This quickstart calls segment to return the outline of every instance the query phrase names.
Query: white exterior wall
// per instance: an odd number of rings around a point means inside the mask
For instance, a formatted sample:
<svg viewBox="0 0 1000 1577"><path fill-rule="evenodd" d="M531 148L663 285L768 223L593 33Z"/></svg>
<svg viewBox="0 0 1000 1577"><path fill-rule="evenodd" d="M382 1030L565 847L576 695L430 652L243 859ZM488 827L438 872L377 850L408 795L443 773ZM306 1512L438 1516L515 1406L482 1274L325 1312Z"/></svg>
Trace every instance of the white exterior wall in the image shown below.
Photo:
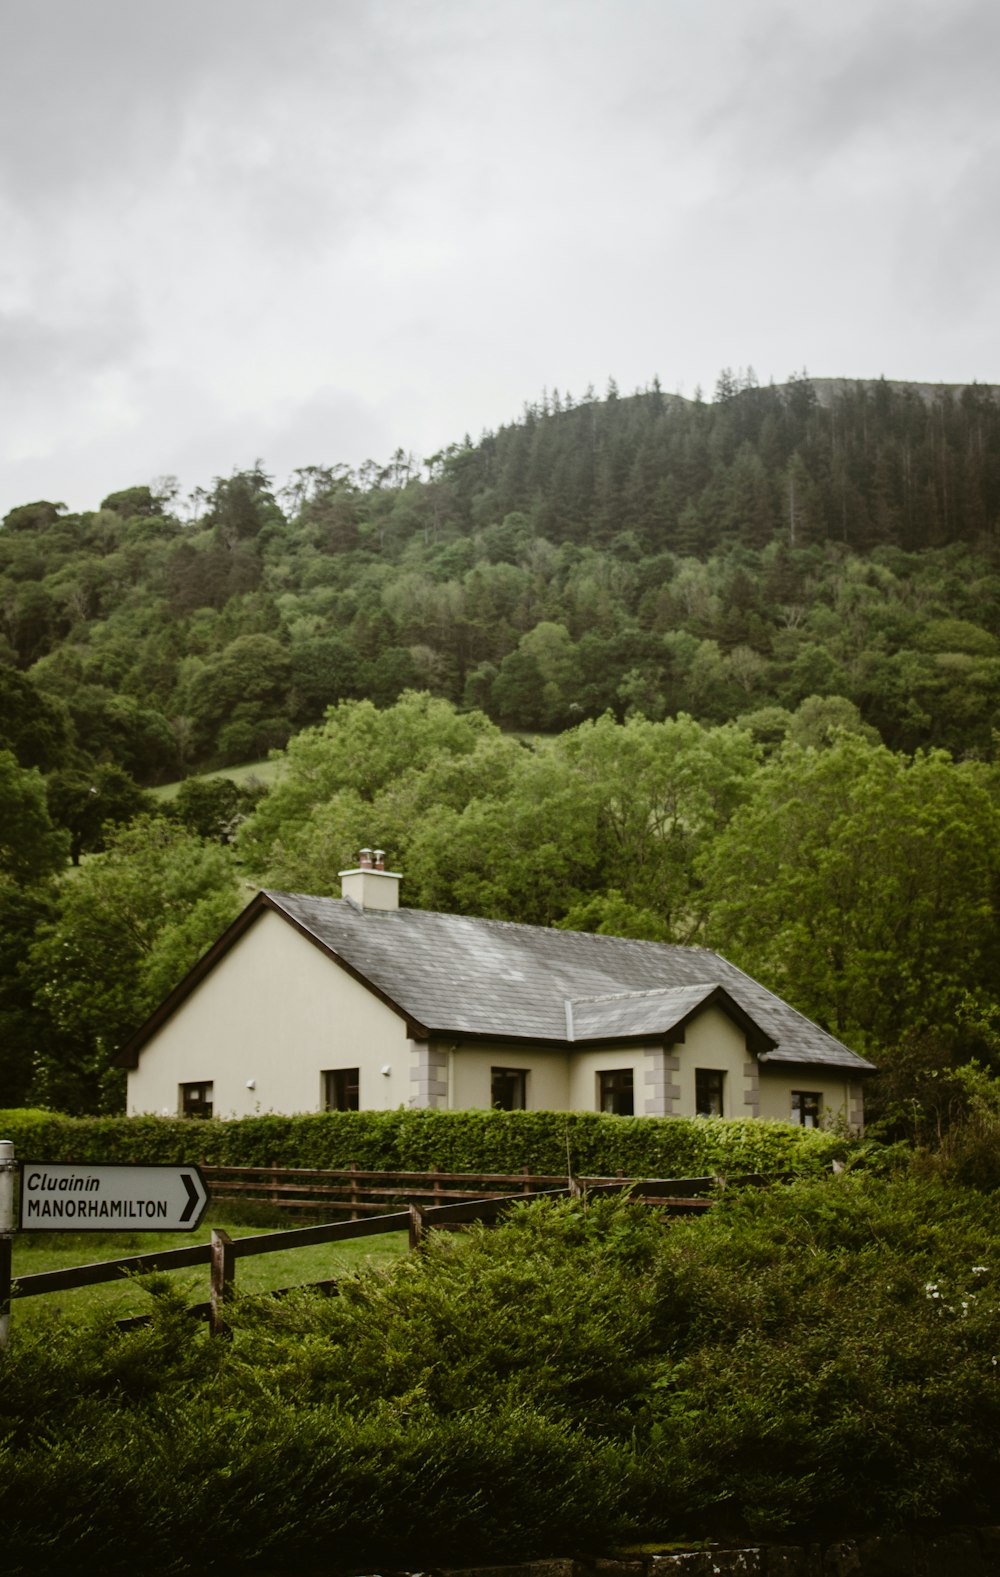
<svg viewBox="0 0 1000 1577"><path fill-rule="evenodd" d="M580 1050L574 1054L570 1083L570 1109L593 1112L600 1110L597 1074L601 1072L631 1069L633 1073L634 1109L637 1115L642 1115L646 1061L644 1047L597 1050Z"/></svg>
<svg viewBox="0 0 1000 1577"><path fill-rule="evenodd" d="M755 1060L748 1051L744 1032L720 1009L709 1006L686 1025L684 1041L670 1048L680 1063L672 1078L680 1093L670 1115L692 1117L696 1115L696 1069L718 1070L724 1072L723 1101L725 1119L755 1115L747 1101L753 1085L745 1070Z"/></svg>
<svg viewBox="0 0 1000 1577"><path fill-rule="evenodd" d="M861 1126L857 1104L852 1098L854 1081L835 1069L806 1066L791 1068L765 1064L760 1065L760 1117L788 1122L792 1120L791 1103L792 1091L818 1092L822 1095L821 1122L843 1117L857 1127Z"/></svg>
<svg viewBox="0 0 1000 1577"><path fill-rule="evenodd" d="M563 1050L501 1044L483 1047L478 1044L474 1047L460 1046L449 1052L448 1109L489 1108L491 1104L491 1068L496 1067L527 1069L526 1100L528 1110L566 1110L570 1108L570 1055ZM595 1109L593 1103L586 1109Z"/></svg>
<svg viewBox="0 0 1000 1577"><path fill-rule="evenodd" d="M321 1071L343 1067L360 1069L360 1107L379 1110L407 1104L411 1094L411 1053L402 1019L279 916L266 910L141 1050L138 1068L128 1073L127 1112L178 1114L180 1084L212 1080L215 1116L228 1117L270 1112L314 1112L322 1109Z"/></svg>

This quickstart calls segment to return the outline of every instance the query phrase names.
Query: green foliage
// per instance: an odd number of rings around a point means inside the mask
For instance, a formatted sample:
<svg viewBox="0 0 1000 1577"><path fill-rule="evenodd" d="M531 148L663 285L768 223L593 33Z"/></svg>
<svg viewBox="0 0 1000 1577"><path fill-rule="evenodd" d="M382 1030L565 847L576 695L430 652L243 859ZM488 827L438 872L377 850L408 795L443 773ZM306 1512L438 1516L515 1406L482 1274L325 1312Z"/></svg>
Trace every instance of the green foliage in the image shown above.
<svg viewBox="0 0 1000 1577"><path fill-rule="evenodd" d="M993 1195L1000 1189L1000 1082L975 1062L967 1065L938 1071L938 1079L949 1102L948 1121L943 1135L939 1132L937 1146L925 1144L917 1153L914 1165L918 1174L933 1176ZM997 1050L997 1024L993 1023L993 1049Z"/></svg>
<svg viewBox="0 0 1000 1577"><path fill-rule="evenodd" d="M39 692L26 676L0 663L0 749L12 751L22 767L51 771L62 763L68 752L70 729L67 711Z"/></svg>
<svg viewBox="0 0 1000 1577"><path fill-rule="evenodd" d="M712 723L817 696L847 700L892 748L987 752L1000 710L1000 585L986 528L1000 508L1000 405L992 389L922 399L899 387L842 384L811 400L797 387L760 389L751 379L711 406L648 392L526 408L524 420L434 457L422 482L405 459L351 476L343 466L304 466L279 507L262 464L213 483L201 521L183 523L169 512L170 494L135 486L108 495L99 510L75 516L44 500L10 512L0 534L0 653L71 706L79 744L148 783L178 768L177 751L203 762L271 746L342 698L366 696L385 707L414 686L479 706L507 727L553 730L611 710L657 719L683 712ZM72 686L55 683L52 659L80 669Z"/></svg>
<svg viewBox="0 0 1000 1577"><path fill-rule="evenodd" d="M0 750L0 805L3 811L0 835L0 875L22 885L38 882L55 873L64 866L69 850L69 838L63 830L54 826L49 814L44 780L37 769L22 768L9 750Z"/></svg>
<svg viewBox="0 0 1000 1577"><path fill-rule="evenodd" d="M55 524L66 508L65 504L46 501L38 501L13 508L3 519L4 530L11 532L30 531L38 531Z"/></svg>
<svg viewBox="0 0 1000 1577"><path fill-rule="evenodd" d="M106 853L89 861L60 889L57 914L38 929L26 967L36 1003L45 1008L55 1028L68 1038L68 1045L39 1048L34 1094L55 1105L77 1110L109 1109L121 1100L122 1075L111 1068L111 1057L242 907L236 877L228 851L190 835L162 819L142 820L112 835Z"/></svg>
<svg viewBox="0 0 1000 1577"><path fill-rule="evenodd" d="M273 886L337 894L340 872L358 847L383 842L404 871L409 905L535 923L593 923L587 900L616 891L627 908L632 934L687 940L698 929L702 910L694 876L694 859L745 796L758 755L747 733L732 726L709 730L685 716L655 724L637 716L620 725L608 714L532 751L505 737L479 713L459 714L449 703L410 693L382 713L367 702L347 702L330 711L325 726L299 735L287 751L280 782L240 832L240 853Z"/></svg>
<svg viewBox="0 0 1000 1577"><path fill-rule="evenodd" d="M387 1112L337 1112L291 1116L268 1114L238 1119L198 1121L157 1117L72 1117L52 1112L43 1118L14 1111L0 1112L0 1124L19 1152L27 1142L35 1159L145 1163L190 1162L223 1165L348 1168L377 1171L516 1172L565 1176L568 1158L574 1172L586 1176L674 1177L718 1174L820 1174L852 1153L852 1142L836 1133L753 1119L711 1120L610 1117L594 1113L467 1111L441 1112L398 1108Z"/></svg>
<svg viewBox="0 0 1000 1577"><path fill-rule="evenodd" d="M271 884L330 894L360 845L381 843L404 870L408 904L689 942L713 934L799 1006L908 1065L922 1045L926 1071L981 1053L959 1004L996 998L995 827L971 788L993 795L1000 706L1000 581L989 523L1000 516L1000 402L994 389L914 391L886 383L768 387L725 373L713 405L646 392L546 399L508 426L430 457L423 482L405 454L383 467L304 466L278 503L261 462L196 494L194 520L171 513L171 491L129 486L79 515L44 499L11 511L0 530L0 747L50 775L50 805L63 798L77 851L100 848L102 822L132 814L123 792L110 819L88 793L98 771L146 784L282 747L298 724L328 718L292 742L282 791L244 827L238 851L250 872ZM842 763L841 729L872 745L874 728L890 750L920 756L891 791L868 766L854 774L849 812L811 778L803 846L796 856L794 756L784 755L784 778L759 776L756 749L775 756L784 740ZM37 1044L43 1067L81 1065L94 1036L36 976L26 1003L22 933L0 995L18 1001L17 1066ZM17 833L4 859L23 885L57 866L56 850ZM779 827L801 867L774 909L760 899L784 858ZM497 719L514 728L571 731L527 749L497 733ZM7 778L5 827L32 811L23 780ZM201 804L187 822L227 839L233 818ZM756 825L745 867L754 881L740 877L741 838Z"/></svg>
<svg viewBox="0 0 1000 1577"><path fill-rule="evenodd" d="M709 938L750 972L851 1043L891 1045L907 1032L952 1026L965 993L979 989L993 997L998 966L995 900L1000 872L1000 817L988 770L970 762L957 766L940 751L909 759L846 734L824 751L787 745L755 775L748 803L736 812L701 863L701 876L713 897Z"/></svg>
<svg viewBox="0 0 1000 1577"><path fill-rule="evenodd" d="M522 1206L499 1228L431 1238L421 1255L342 1280L337 1299L237 1300L232 1342L208 1342L182 1314L177 1297L151 1287L152 1325L123 1335L104 1322L24 1331L6 1358L0 1404L0 1503L7 1568L13 1575L57 1569L70 1546L78 1564L117 1576L141 1566L155 1576L245 1568L414 1569L608 1552L625 1543L697 1538L811 1540L937 1521L994 1523L1000 1513L997 1484L1000 1395L993 1356L1000 1345L1000 1234L989 1203L938 1183L842 1178L726 1197L705 1219L665 1224L653 1212L618 1201Z"/></svg>
<svg viewBox="0 0 1000 1577"><path fill-rule="evenodd" d="M52 1027L45 1012L35 1003L33 992L24 972L34 934L43 923L51 921L55 912L55 898L52 890L39 888L25 889L8 878L0 877L0 1107L16 1107L28 1100L34 1078L36 1048L49 1037Z"/></svg>
<svg viewBox="0 0 1000 1577"><path fill-rule="evenodd" d="M109 495L101 502L100 510L110 510L127 519L158 517L163 513L162 500L156 496L147 485L129 487Z"/></svg>
<svg viewBox="0 0 1000 1577"><path fill-rule="evenodd" d="M49 776L46 787L48 808L54 821L69 833L71 860L77 866L82 853L104 851L108 829L129 823L142 813L153 810L152 800L121 768L109 763L90 763L54 772Z"/></svg>
<svg viewBox="0 0 1000 1577"><path fill-rule="evenodd" d="M221 731L226 727L243 726L248 730L248 753L254 753L262 721L281 712L292 679L288 653L282 643L267 633L241 634L220 652L209 656L194 673L183 691L182 704L194 727L197 741L204 753L222 745ZM274 742L283 745L284 737Z"/></svg>
<svg viewBox="0 0 1000 1577"><path fill-rule="evenodd" d="M415 808L440 804L443 795L461 803L479 779L495 773L503 746L497 729L479 713L459 714L448 702L408 691L395 705L381 712L369 701L347 701L330 710L324 725L297 734L285 753L281 778L240 832L239 845L244 859L273 885L339 895L339 872L360 847L383 843L398 859L404 852Z"/></svg>
<svg viewBox="0 0 1000 1577"><path fill-rule="evenodd" d="M238 828L267 791L261 782L239 783L228 777L192 777L182 782L170 806L170 813L190 832L201 838L210 839L226 844L232 842Z"/></svg>

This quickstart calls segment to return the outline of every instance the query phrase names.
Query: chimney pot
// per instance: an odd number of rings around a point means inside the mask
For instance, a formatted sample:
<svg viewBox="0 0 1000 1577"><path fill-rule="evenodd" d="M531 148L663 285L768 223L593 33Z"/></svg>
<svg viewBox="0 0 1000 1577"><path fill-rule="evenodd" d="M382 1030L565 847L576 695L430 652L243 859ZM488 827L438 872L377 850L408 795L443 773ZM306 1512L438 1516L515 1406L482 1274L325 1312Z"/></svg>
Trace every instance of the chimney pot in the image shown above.
<svg viewBox="0 0 1000 1577"><path fill-rule="evenodd" d="M379 871L384 871L385 867L384 851L377 848L374 852L374 868Z"/></svg>
<svg viewBox="0 0 1000 1577"><path fill-rule="evenodd" d="M372 869L372 850L369 848L363 848L360 852L359 864L362 869Z"/></svg>

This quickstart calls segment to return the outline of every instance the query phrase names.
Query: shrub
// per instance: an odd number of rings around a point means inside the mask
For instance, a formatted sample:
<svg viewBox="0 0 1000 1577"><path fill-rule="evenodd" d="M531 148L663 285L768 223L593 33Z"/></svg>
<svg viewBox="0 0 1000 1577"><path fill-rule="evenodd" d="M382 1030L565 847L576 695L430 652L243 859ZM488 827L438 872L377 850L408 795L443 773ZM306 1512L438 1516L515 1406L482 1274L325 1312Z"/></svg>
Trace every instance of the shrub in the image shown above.
<svg viewBox="0 0 1000 1577"><path fill-rule="evenodd" d="M509 1172L524 1170L545 1175L565 1175L568 1162L577 1175L666 1177L717 1173L816 1174L851 1155L853 1141L839 1134L750 1119L621 1118L588 1113L400 1110L385 1112L327 1113L291 1117L270 1115L207 1122L157 1117L72 1118L53 1113L0 1111L0 1137L13 1139L17 1154L31 1160L267 1166L398 1171Z"/></svg>
<svg viewBox="0 0 1000 1577"><path fill-rule="evenodd" d="M159 1574L310 1568L336 1573L607 1553L619 1542L691 1538L830 1538L941 1520L994 1522L1000 1515L1000 1228L987 1199L933 1182L848 1176L726 1196L706 1218L668 1223L622 1200L521 1205L498 1230L432 1236L421 1255L344 1280L338 1299L237 1300L231 1342L209 1342L166 1293L155 1294L152 1326L122 1335L105 1321L19 1337L6 1359L0 1402L0 1512L7 1572L62 1571L67 1548L80 1569Z"/></svg>

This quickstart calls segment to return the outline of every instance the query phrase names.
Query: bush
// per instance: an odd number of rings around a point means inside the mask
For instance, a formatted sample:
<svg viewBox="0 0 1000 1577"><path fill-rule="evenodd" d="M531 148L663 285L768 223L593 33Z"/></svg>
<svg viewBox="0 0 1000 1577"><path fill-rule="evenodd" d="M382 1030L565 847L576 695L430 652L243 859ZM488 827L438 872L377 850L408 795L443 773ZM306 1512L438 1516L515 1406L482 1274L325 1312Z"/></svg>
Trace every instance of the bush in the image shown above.
<svg viewBox="0 0 1000 1577"><path fill-rule="evenodd" d="M10 1138L22 1159L54 1161L243 1165L341 1169L354 1165L365 1171L424 1171L436 1166L445 1172L529 1172L546 1175L566 1175L568 1158L574 1172L585 1176L681 1177L722 1172L815 1175L852 1155L855 1142L839 1134L753 1119L620 1118L587 1113L399 1110L387 1112L329 1113L290 1117L268 1115L229 1120L196 1121L152 1116L73 1118L51 1113L0 1111L0 1138Z"/></svg>
<svg viewBox="0 0 1000 1577"><path fill-rule="evenodd" d="M1000 1518L1000 1229L988 1200L940 1183L847 1176L728 1196L705 1218L665 1224L651 1211L616 1200L521 1205L501 1228L431 1236L422 1254L342 1281L340 1297L236 1301L231 1342L208 1342L166 1293L155 1294L152 1326L122 1335L102 1321L28 1334L7 1354L0 1403L0 1515L10 1573L61 1572L68 1548L80 1569L157 1574L312 1568L334 1573L607 1553L622 1542L691 1538L831 1538L942 1520L993 1522Z"/></svg>

